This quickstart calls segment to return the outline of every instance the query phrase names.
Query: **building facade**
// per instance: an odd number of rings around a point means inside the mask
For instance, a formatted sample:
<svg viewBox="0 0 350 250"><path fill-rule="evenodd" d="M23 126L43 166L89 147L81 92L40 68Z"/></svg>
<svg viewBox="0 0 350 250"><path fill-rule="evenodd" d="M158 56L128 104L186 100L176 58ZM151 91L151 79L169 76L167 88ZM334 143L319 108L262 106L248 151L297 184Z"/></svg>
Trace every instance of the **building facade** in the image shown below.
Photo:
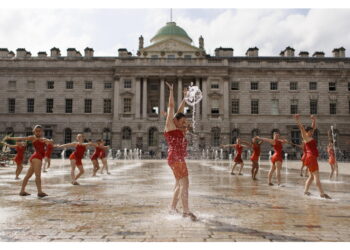
<svg viewBox="0 0 350 250"><path fill-rule="evenodd" d="M173 22L168 22L151 40L151 45L144 47L144 37L139 37L139 49L136 56L124 49L119 49L118 56L104 57L96 57L92 48L86 48L83 55L74 48L67 49L67 56L61 56L59 48L52 48L49 55L40 51L37 56L33 56L24 49L17 49L16 54L6 49L0 49L0 134L26 135L31 133L33 125L40 124L44 126L45 136L51 137L58 143L71 142L77 133L84 133L87 139L104 138L114 149L133 148L141 148L145 152L159 153L166 150L166 144L162 135L164 128L166 107L169 93L164 81L173 83L176 103L181 103L183 89L191 84L199 86L203 94L203 99L197 106L194 116L196 120L195 136L198 149L216 148L221 144L233 143L238 136L248 141L254 134L270 138L273 131L280 131L282 136L296 143L300 143L300 134L292 117L294 113L299 113L305 123L310 123L310 113L318 116L318 128L316 134L321 149L327 144L330 127L333 126L336 136L337 147L345 154L350 151L350 58L346 57L344 48L333 49L333 57L325 57L324 52L316 52L309 56L308 52L302 51L296 56L294 48L288 47L277 56L261 57L257 47L248 49L245 56L234 56L233 49L220 47L215 50L215 55L211 56L205 52L203 38L199 37L198 46L194 46L192 40L184 30ZM187 117L192 118L192 107L186 109ZM264 144L263 151L266 155L270 147Z"/></svg>

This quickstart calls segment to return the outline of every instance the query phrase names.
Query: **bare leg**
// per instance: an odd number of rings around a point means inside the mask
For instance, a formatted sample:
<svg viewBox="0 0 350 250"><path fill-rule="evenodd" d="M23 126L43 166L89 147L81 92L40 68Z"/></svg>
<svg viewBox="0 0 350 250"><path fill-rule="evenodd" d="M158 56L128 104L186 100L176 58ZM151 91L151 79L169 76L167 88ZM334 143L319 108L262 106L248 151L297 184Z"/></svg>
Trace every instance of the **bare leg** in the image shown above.
<svg viewBox="0 0 350 250"><path fill-rule="evenodd" d="M92 160L93 166L93 176L92 174L93 177L96 176L97 171L100 169L99 164L97 160Z"/></svg>
<svg viewBox="0 0 350 250"><path fill-rule="evenodd" d="M234 171L237 165L237 163L234 163L231 170L231 174L234 174Z"/></svg>
<svg viewBox="0 0 350 250"><path fill-rule="evenodd" d="M171 206L171 210L177 211L176 210L176 208L179 198L180 191L180 187L179 180L176 179L176 183L175 184L173 198Z"/></svg>
<svg viewBox="0 0 350 250"><path fill-rule="evenodd" d="M314 178L312 174L310 173L309 172L309 176L305 183L304 194L309 194L307 195L311 194L309 192L309 188L311 184L312 183Z"/></svg>
<svg viewBox="0 0 350 250"><path fill-rule="evenodd" d="M300 170L300 176L303 177L303 173L304 165L303 162Z"/></svg>
<svg viewBox="0 0 350 250"><path fill-rule="evenodd" d="M312 173L313 176L315 180L315 183L317 187L319 190L321 196L324 195L324 192L321 184L319 175L319 171L316 171Z"/></svg>
<svg viewBox="0 0 350 250"><path fill-rule="evenodd" d="M76 161L74 160L70 160L71 164L71 175L72 183L73 185L76 179L75 175Z"/></svg>
<svg viewBox="0 0 350 250"><path fill-rule="evenodd" d="M253 168L252 166L252 176L253 180L257 180L256 177L257 174L259 169L259 165L257 161L256 163L255 160L252 164Z"/></svg>
<svg viewBox="0 0 350 250"><path fill-rule="evenodd" d="M242 175L242 173L241 173L244 166L244 165L243 161L241 164L240 162L240 166L239 173L237 174Z"/></svg>
<svg viewBox="0 0 350 250"><path fill-rule="evenodd" d="M47 169L46 167L48 160L47 156L46 158L45 156L43 163L43 172L47 172L46 168Z"/></svg>
<svg viewBox="0 0 350 250"><path fill-rule="evenodd" d="M26 185L27 185L29 180L32 176L34 173L34 168L31 162L30 165L30 166L26 174L26 175L23 180L21 188L20 195L25 196L25 195L29 195L29 194L25 192Z"/></svg>
<svg viewBox="0 0 350 250"><path fill-rule="evenodd" d="M183 212L185 213L189 213L190 212L189 210L188 193L189 185L189 181L188 176L186 177L182 177L184 178L179 179L180 189L180 195L182 203L183 208Z"/></svg>
<svg viewBox="0 0 350 250"><path fill-rule="evenodd" d="M51 159L49 158L47 158L47 169L50 168L51 164Z"/></svg>
<svg viewBox="0 0 350 250"><path fill-rule="evenodd" d="M271 166L270 170L268 174L268 181L269 185L273 185L272 182L272 178L274 171L275 173L276 168L275 164L272 163Z"/></svg>
<svg viewBox="0 0 350 250"><path fill-rule="evenodd" d="M331 169L330 177L328 178L332 179L335 169L335 167L332 163L331 165L330 163Z"/></svg>
<svg viewBox="0 0 350 250"><path fill-rule="evenodd" d="M78 174L75 178L75 181L80 178L80 176L84 174L85 170L84 172L84 169L82 165L77 165L78 170L79 168L79 173Z"/></svg>
<svg viewBox="0 0 350 250"><path fill-rule="evenodd" d="M18 180L19 179L19 175L20 175L23 169L23 167L22 162L21 164L17 164L15 175L16 175L15 179Z"/></svg>
<svg viewBox="0 0 350 250"><path fill-rule="evenodd" d="M41 171L42 161L38 159L33 159L32 162L34 170L35 178L35 180L38 192L38 196L41 197L48 196L42 191L41 180Z"/></svg>
<svg viewBox="0 0 350 250"><path fill-rule="evenodd" d="M281 183L281 174L282 162L278 161L274 164L276 165L276 170L277 184L280 185Z"/></svg>
<svg viewBox="0 0 350 250"><path fill-rule="evenodd" d="M106 169L108 175L109 173L110 175L108 168L108 163L106 158L102 158L104 159L101 159L103 166L101 172L102 174L103 172L103 170Z"/></svg>
<svg viewBox="0 0 350 250"><path fill-rule="evenodd" d="M335 171L336 179L338 178L338 166L337 162L335 162L334 167L335 167Z"/></svg>

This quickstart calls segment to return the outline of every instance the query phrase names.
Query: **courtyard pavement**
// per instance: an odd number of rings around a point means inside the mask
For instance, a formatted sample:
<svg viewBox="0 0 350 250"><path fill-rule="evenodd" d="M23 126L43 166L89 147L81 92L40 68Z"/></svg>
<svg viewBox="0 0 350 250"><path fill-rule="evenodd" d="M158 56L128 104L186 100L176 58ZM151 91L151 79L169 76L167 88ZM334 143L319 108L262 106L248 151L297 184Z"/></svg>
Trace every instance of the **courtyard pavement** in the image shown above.
<svg viewBox="0 0 350 250"><path fill-rule="evenodd" d="M199 217L199 221L193 222L179 215L168 215L168 207L171 201L174 177L165 160L147 160L141 161L125 160L109 160L112 175L100 174L96 177L91 177L91 163L87 160L83 161L86 171L80 180L80 186L70 185L69 160L53 160L49 173L42 173L43 189L49 196L41 199L37 198L34 178L29 182L27 191L33 195L26 197L19 197L21 181L14 180L14 166L0 168L0 241L6 242L19 241L63 241L67 242L80 241L134 241L138 242L149 241L190 241L203 242L273 241L283 242L306 241L335 241L339 242L350 241L350 177L349 172L350 164L340 164L342 173L336 181L328 181L329 168L325 162L321 163L321 177L324 188L333 200L320 199L314 183L311 189L312 197L303 196L303 185L306 179L298 174L299 162L288 161L288 169L283 168L282 175L284 187L268 186L266 177L269 166L267 162L263 162L256 182L250 179L250 163L245 166L243 176L229 175L229 161L188 161L190 176L190 208ZM26 165L21 177L27 172Z"/></svg>

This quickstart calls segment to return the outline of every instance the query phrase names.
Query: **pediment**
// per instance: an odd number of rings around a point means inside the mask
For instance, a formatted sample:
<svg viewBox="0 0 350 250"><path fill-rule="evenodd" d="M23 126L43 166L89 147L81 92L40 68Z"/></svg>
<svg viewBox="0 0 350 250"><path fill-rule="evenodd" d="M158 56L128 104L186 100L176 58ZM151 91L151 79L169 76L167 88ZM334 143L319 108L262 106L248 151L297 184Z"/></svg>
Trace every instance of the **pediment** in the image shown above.
<svg viewBox="0 0 350 250"><path fill-rule="evenodd" d="M120 93L120 96L132 96L135 94L129 91L124 91Z"/></svg>
<svg viewBox="0 0 350 250"><path fill-rule="evenodd" d="M144 48L142 51L150 52L153 51L161 52L162 51L166 52L170 51L175 52L181 51L185 51L190 52L188 51L194 52L201 51L200 49L196 47L174 39L168 39Z"/></svg>
<svg viewBox="0 0 350 250"><path fill-rule="evenodd" d="M222 94L217 92L212 92L214 93L210 93L207 95L211 98L215 98L218 99L222 97Z"/></svg>

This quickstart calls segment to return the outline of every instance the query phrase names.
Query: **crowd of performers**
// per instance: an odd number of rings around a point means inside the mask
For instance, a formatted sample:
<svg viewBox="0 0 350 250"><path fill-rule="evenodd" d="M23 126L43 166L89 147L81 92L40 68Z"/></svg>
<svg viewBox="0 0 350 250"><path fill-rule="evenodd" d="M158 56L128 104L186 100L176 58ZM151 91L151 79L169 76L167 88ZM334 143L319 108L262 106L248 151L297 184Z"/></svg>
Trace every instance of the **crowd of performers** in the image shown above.
<svg viewBox="0 0 350 250"><path fill-rule="evenodd" d="M82 160L84 158L85 152L88 147L94 147L95 150L91 157L91 159L93 166L93 176L95 176L100 167L98 160L99 158L102 163L101 173L103 174L104 170L109 174L108 165L106 157L107 156L106 152L109 148L109 146L105 146L103 140L98 140L95 142L84 143L84 137L82 134L78 134L75 142L61 145L54 144L53 140L49 139L43 137L43 130L40 125L36 125L33 130L33 135L26 137L11 137L7 136L3 139L2 144L10 148L14 148L17 152L14 161L16 164L16 175L15 179L18 180L23 168L24 154L26 147L26 142L31 141L35 151L29 158L30 166L22 182L21 190L19 194L21 196L26 196L31 195L25 191L25 189L30 178L35 174L35 181L38 192L38 197L44 197L48 195L42 191L41 178L41 171L46 172L50 168L51 160L51 155L54 148L75 148L74 152L69 156L71 168L71 183L76 186L80 184L76 181L84 174L84 170ZM16 145L11 145L5 142L8 140L16 141ZM75 170L77 167L79 171L77 175Z"/></svg>
<svg viewBox="0 0 350 250"><path fill-rule="evenodd" d="M109 147L104 145L104 140L99 140L85 143L83 134L78 134L75 142L61 145L54 144L53 140L47 139L43 137L43 130L40 125L36 125L33 130L33 135L26 137L5 137L2 144L11 148L15 148L17 152L14 161L17 165L15 178L18 179L23 167L24 154L26 147L26 142L30 141L34 147L35 151L30 158L30 166L23 180L20 195L23 196L31 195L25 191L29 179L35 174L35 181L38 192L38 197L44 197L48 195L43 192L41 184L41 176L42 168L45 173L50 167L51 155L54 148L75 148L74 152L69 156L71 168L71 183L74 185L80 185L77 181L84 173L82 160L88 147L94 147L95 151L91 157L93 168L93 175L94 177L100 168L98 160L100 158L102 165L101 174L105 170L109 175L108 165L106 157L106 151ZM242 158L243 147L250 148L253 152L250 159L252 163L251 177L255 182L259 167L260 147L263 142L271 144L275 152L271 157L271 167L268 174L268 185L273 187L272 178L274 173L276 172L277 185L281 186L281 171L283 159L283 145L288 143L298 147L303 150L303 155L301 159L302 164L300 173L303 177L303 168L306 167L305 176L309 174L305 184L304 195L310 195L309 188L314 180L322 198L331 199L323 190L319 175L318 156L317 141L313 138L313 134L316 128L316 116L311 116L312 125L305 128L300 121L299 115L294 115L294 118L300 130L303 142L301 145L296 145L282 138L278 132L273 133L273 139L265 138L257 136L252 138L251 142L244 141L238 138L235 144L221 145L223 147L232 147L235 151L235 156L232 165L231 174L235 175L235 168L239 165L238 175L242 175L244 164ZM173 172L175 179L175 185L173 197L170 207L170 212L175 214L180 213L177 209L178 200L182 201L182 217L188 217L195 222L198 218L189 210L189 175L185 159L187 152L187 146L186 133L191 129L184 114L184 110L186 103L183 98L175 114L175 109L173 89L173 85L166 82L169 89L169 94L168 111L164 114L166 117L164 136L168 145L168 164ZM338 174L337 163L335 157L333 141L331 140L328 145L327 149L331 171L330 178ZM16 141L16 145L10 145L6 143L6 140ZM187 88L184 91L184 97L187 95ZM75 168L78 168L78 173L76 174Z"/></svg>

